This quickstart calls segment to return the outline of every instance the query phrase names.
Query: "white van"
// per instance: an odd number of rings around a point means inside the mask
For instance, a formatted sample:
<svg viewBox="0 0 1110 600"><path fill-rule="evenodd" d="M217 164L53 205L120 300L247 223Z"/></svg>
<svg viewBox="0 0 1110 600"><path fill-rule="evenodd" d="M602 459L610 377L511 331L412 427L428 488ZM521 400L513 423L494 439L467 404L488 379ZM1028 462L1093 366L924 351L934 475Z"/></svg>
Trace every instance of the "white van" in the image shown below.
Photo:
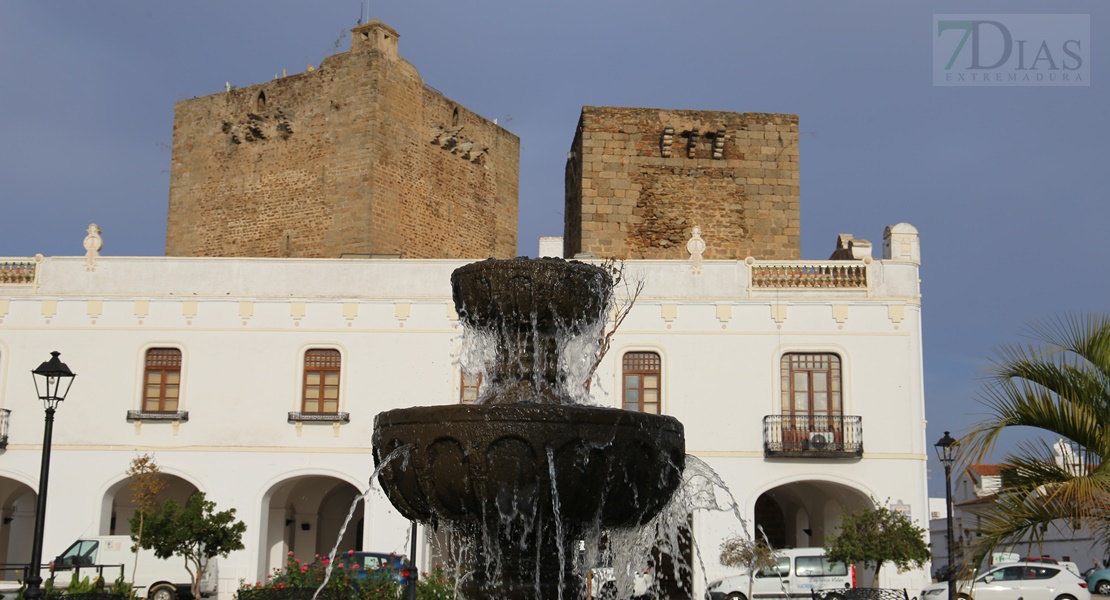
<svg viewBox="0 0 1110 600"><path fill-rule="evenodd" d="M106 585L110 585L122 574L124 582L131 583L133 570L135 574L136 595L154 600L190 599L192 578L185 567L185 560L177 556L166 559L157 558L152 550L139 549L137 569L135 561L136 553L131 550L133 542L128 535L111 536L92 536L79 539L54 560L55 581L58 588L69 585L73 569L78 570L78 579L102 577ZM212 559L202 578L200 588L202 597L214 596L217 591L216 561Z"/></svg>
<svg viewBox="0 0 1110 600"><path fill-rule="evenodd" d="M813 591L853 588L853 567L827 561L823 548L796 548L776 551L777 563L775 567L758 571L751 580L751 600L799 598L810 598ZM749 576L745 570L739 574L712 581L707 587L706 600L748 600Z"/></svg>

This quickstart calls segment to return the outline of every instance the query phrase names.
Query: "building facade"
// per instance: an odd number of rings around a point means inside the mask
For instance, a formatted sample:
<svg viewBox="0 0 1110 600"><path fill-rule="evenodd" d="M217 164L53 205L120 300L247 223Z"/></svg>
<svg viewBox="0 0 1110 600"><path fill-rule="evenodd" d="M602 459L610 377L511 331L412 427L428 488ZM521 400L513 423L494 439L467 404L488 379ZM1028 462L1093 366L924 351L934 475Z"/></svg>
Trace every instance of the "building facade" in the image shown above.
<svg viewBox="0 0 1110 600"><path fill-rule="evenodd" d="M374 484L371 439L375 414L394 408L470 401L478 395L482 379L462 374L462 331L451 300L450 274L473 259L516 255L518 139L424 85L414 67L397 56L397 32L374 21L353 30L351 51L327 58L317 70L176 105L166 257L100 257L98 230L90 226L86 257L0 258L0 563L26 562L34 522L43 421L29 371L55 351L79 376L56 420L44 556L54 556L80 535L127 534L133 506L126 469L137 455L152 453L170 483L164 497L184 500L198 490L246 522L245 549L219 561L220 597L229 600L241 581L254 582L293 556L306 561L333 548L408 553L410 528ZM928 520L918 232L906 223L886 228L880 259L865 241L841 234L830 260L801 260L796 115L585 107L568 159L564 240L544 239L540 255L624 260L625 284L644 283L638 298L621 285L616 300L631 307L591 381L592 403L671 415L684 423L690 464L704 463L724 485L713 490L715 510L692 510L688 522L692 543L680 548L694 569L667 584L671 597L702 598L706 581L732 573L717 562L719 543L733 534L763 535L776 547L822 546L845 515L873 502L887 503L922 524ZM884 569L882 586L920 590L927 572ZM433 533L419 529L417 560L422 567L441 559Z"/></svg>
<svg viewBox="0 0 1110 600"><path fill-rule="evenodd" d="M220 594L226 600L241 581L256 582L292 552L306 561L337 547L408 553L408 525L372 483L371 433L375 414L398 407L459 402L474 396L474 383L460 373L461 329L451 301L450 273L466 260L85 257L0 260L0 383L5 450L0 451L0 562L25 562L34 518L43 417L29 372L56 350L78 376L56 419L44 555L53 557L80 535L127 533L131 505L126 470L137 454L152 453L172 483L167 496L183 499L198 489L247 523L246 548L219 562ZM902 223L886 230L883 258L833 261L627 260L625 280L645 283L593 380L593 403L672 415L685 424L688 454L708 464L727 486L718 511L695 511L690 518L697 553L682 596L701 598L706 581L730 573L715 561L719 542L729 535L762 530L776 546L821 546L842 516L872 501L888 503L923 524L928 519L917 232ZM885 569L883 586L919 589L926 572ZM420 529L418 564L435 559L430 533ZM354 500L365 493L342 540L338 535Z"/></svg>

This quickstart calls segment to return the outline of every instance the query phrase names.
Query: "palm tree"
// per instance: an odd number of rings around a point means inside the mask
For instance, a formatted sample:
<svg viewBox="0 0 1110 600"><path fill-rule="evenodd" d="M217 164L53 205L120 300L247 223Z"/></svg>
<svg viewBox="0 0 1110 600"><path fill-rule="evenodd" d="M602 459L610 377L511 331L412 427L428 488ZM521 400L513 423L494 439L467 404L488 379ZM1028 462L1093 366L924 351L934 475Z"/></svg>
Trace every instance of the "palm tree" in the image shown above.
<svg viewBox="0 0 1110 600"><path fill-rule="evenodd" d="M975 425L959 442L962 459L978 462L991 452L1004 430L1029 426L1066 442L1072 460L1056 461L1052 447L1045 441L1024 442L1003 460L1003 485L992 508L983 515L971 553L972 560L981 562L995 547L1020 542L1040 543L1046 530L1062 521L1071 527L1089 526L1104 534L1110 532L1110 461L1110 392L1110 314L1073 314L1032 325L1029 332L1036 343L1007 345L998 350L981 396L990 416Z"/></svg>

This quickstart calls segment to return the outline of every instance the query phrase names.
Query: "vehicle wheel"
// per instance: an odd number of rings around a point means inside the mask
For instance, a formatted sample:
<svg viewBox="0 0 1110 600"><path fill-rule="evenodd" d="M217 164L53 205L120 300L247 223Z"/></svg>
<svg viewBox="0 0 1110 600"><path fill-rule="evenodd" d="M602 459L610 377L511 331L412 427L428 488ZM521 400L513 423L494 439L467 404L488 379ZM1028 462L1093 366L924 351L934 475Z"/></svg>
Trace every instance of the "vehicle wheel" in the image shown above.
<svg viewBox="0 0 1110 600"><path fill-rule="evenodd" d="M726 596L726 600L746 600L744 594L738 592L734 592Z"/></svg>
<svg viewBox="0 0 1110 600"><path fill-rule="evenodd" d="M1077 599L1073 596L1069 595L1060 595L1062 596L1058 596L1055 600L1075 600Z"/></svg>
<svg viewBox="0 0 1110 600"><path fill-rule="evenodd" d="M824 595L824 600L844 600L843 596L837 593L831 593L825 596Z"/></svg>
<svg viewBox="0 0 1110 600"><path fill-rule="evenodd" d="M1110 581L1100 580L1095 586L1095 593L1102 595L1110 595Z"/></svg>
<svg viewBox="0 0 1110 600"><path fill-rule="evenodd" d="M176 600L176 590L174 586L165 584L161 584L153 586L148 595L148 600Z"/></svg>

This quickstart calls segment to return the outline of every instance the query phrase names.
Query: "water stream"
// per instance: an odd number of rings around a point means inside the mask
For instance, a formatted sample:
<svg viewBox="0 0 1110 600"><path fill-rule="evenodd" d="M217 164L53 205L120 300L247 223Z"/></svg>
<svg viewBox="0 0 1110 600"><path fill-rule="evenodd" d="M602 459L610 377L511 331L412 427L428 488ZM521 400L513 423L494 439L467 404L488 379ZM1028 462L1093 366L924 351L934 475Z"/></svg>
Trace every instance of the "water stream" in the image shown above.
<svg viewBox="0 0 1110 600"><path fill-rule="evenodd" d="M370 485L352 501L351 505L338 533L336 541L328 556L328 563L325 569L323 581L313 594L312 600L316 600L319 595L329 582L332 574L333 567L339 546L353 517L358 504L364 501L369 494L374 488L374 483L379 472L388 465L399 458L403 459L402 463L407 461L411 451L410 447L403 446L395 449L381 461L371 474L369 479ZM409 557L414 561L416 557Z"/></svg>

